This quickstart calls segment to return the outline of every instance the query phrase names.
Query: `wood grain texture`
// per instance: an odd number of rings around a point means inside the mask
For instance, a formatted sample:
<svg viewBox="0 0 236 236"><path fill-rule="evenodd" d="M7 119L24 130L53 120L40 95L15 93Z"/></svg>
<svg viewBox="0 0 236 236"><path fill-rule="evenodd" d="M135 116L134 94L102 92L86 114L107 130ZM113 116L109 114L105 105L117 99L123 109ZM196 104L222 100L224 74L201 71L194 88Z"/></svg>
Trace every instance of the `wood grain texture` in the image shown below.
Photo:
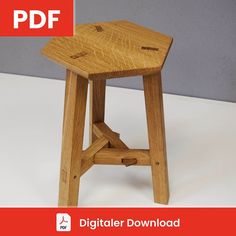
<svg viewBox="0 0 236 236"><path fill-rule="evenodd" d="M154 201L160 203L167 204L169 199L169 185L168 181L167 158L166 151L165 128L164 121L163 98L162 91L161 72L151 75L145 76L143 77L146 108L148 128L149 144L152 169L153 188L154 194Z"/></svg>
<svg viewBox="0 0 236 236"><path fill-rule="evenodd" d="M103 148L95 154L94 163L97 164L117 165L124 165L124 162L123 164L122 159L131 159L135 158L137 160L137 164L134 165L145 165L149 166L150 164L150 160L149 151L145 150L131 150L112 148Z"/></svg>
<svg viewBox="0 0 236 236"><path fill-rule="evenodd" d="M49 58L84 77L90 79L105 79L130 76L150 74L161 70L162 68L172 43L172 38L165 35L127 21L121 20L122 21L103 22L79 25L76 28L76 33L74 37L58 37L54 38L43 48L42 53Z"/></svg>
<svg viewBox="0 0 236 236"><path fill-rule="evenodd" d="M90 118L90 144L92 144L96 139L96 137L93 132L93 124L99 122L104 122L105 114L105 104L106 84L106 80L97 80L91 81L90 79L89 83L90 87L90 114L89 112Z"/></svg>
<svg viewBox="0 0 236 236"><path fill-rule="evenodd" d="M84 151L83 152L82 156L83 156L82 162L84 160L86 160L92 157L101 149L106 145L107 145L109 141L104 137L101 137L99 138L91 144L91 146Z"/></svg>
<svg viewBox="0 0 236 236"><path fill-rule="evenodd" d="M118 133L114 133L105 123L101 122L102 123L97 123L93 124L93 130L94 134L98 137L102 137L103 136L107 139L109 140L111 147L120 148L128 149L128 146L118 137L120 136L116 134Z"/></svg>
<svg viewBox="0 0 236 236"><path fill-rule="evenodd" d="M67 72L66 87L65 108L62 147L61 167L60 174L59 199L59 203L58 203L60 207L69 206L73 207L77 206L78 201L78 197L80 178L81 161L82 157L82 151L84 128L86 106L87 92L88 82L85 78L80 78L73 72L69 71Z"/></svg>
<svg viewBox="0 0 236 236"><path fill-rule="evenodd" d="M65 113L67 105L67 100L69 89L69 82L67 83L66 81L65 85L65 89L64 102L64 106L63 121L63 132L64 134L65 119ZM66 74L65 81L71 76L71 72L70 70L66 70Z"/></svg>
<svg viewBox="0 0 236 236"><path fill-rule="evenodd" d="M85 161L82 161L81 164L80 177L84 175L94 164L94 158L91 158Z"/></svg>

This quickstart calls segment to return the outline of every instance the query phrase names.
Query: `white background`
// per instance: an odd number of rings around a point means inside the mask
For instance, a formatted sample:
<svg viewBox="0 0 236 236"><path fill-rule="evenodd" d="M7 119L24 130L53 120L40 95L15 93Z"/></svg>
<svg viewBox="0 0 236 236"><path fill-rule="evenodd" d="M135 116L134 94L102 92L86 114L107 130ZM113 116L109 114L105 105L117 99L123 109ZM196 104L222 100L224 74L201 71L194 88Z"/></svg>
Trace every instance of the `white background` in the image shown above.
<svg viewBox="0 0 236 236"><path fill-rule="evenodd" d="M64 81L51 80L12 75L0 74L0 206L57 206L61 142L61 136L64 94ZM236 173L235 169L236 163L236 104L232 103L220 102L173 95L164 95L170 186L170 199L169 206L236 206ZM79 202L79 206L146 206L157 207L162 206L153 202L150 167L137 167L95 166L82 177ZM121 138L127 143L130 148L148 148L145 111L143 92L125 89L107 87L107 108L106 119L108 124L116 131L121 133ZM85 136L85 148L88 143L88 124L87 122Z"/></svg>

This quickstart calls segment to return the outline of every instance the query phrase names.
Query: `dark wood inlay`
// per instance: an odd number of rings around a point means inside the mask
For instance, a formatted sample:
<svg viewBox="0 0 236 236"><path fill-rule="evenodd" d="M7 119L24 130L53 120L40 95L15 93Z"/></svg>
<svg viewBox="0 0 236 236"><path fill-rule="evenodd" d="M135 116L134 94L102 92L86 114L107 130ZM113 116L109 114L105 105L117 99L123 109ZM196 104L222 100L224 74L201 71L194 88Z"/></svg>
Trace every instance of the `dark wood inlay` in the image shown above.
<svg viewBox="0 0 236 236"><path fill-rule="evenodd" d="M78 59L78 58L86 56L88 53L84 52L80 52L78 53L71 56L69 56L73 59Z"/></svg>
<svg viewBox="0 0 236 236"><path fill-rule="evenodd" d="M146 46L142 46L141 49L144 50L157 51L159 51L159 48L151 47Z"/></svg>
<svg viewBox="0 0 236 236"><path fill-rule="evenodd" d="M137 163L137 159L135 158L129 159L131 158L127 159L129 158L123 158L122 160L122 164L123 164L127 167L134 165L138 164Z"/></svg>
<svg viewBox="0 0 236 236"><path fill-rule="evenodd" d="M98 33L99 32L103 32L105 30L101 27L103 26L97 25L95 27Z"/></svg>

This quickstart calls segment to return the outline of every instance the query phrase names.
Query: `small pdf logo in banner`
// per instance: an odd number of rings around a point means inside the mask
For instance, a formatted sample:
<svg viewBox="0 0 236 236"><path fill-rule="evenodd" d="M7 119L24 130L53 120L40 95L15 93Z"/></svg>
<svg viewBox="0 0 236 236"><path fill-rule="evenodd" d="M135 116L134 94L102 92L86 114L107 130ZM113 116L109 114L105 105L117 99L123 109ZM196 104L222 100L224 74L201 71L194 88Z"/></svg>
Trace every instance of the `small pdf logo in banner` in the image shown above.
<svg viewBox="0 0 236 236"><path fill-rule="evenodd" d="M71 230L71 216L69 214L65 213L57 213L56 216L56 230L59 232L70 232Z"/></svg>
<svg viewBox="0 0 236 236"><path fill-rule="evenodd" d="M73 36L74 26L74 17L73 0L18 0L16 1L0 1L0 36Z"/></svg>

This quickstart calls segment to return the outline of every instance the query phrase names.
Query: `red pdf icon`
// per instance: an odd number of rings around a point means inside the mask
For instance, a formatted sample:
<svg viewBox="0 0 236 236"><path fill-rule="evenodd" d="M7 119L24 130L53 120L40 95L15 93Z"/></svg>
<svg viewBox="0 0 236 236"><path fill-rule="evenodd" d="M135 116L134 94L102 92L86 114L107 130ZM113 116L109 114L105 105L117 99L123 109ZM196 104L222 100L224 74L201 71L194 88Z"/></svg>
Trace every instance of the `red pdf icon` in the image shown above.
<svg viewBox="0 0 236 236"><path fill-rule="evenodd" d="M63 214L61 222L58 224L69 223L67 222L69 221L65 220L65 216Z"/></svg>
<svg viewBox="0 0 236 236"><path fill-rule="evenodd" d="M73 36L74 25L73 4L73 0L31 0L19 0L15 1L0 1L0 36Z"/></svg>

